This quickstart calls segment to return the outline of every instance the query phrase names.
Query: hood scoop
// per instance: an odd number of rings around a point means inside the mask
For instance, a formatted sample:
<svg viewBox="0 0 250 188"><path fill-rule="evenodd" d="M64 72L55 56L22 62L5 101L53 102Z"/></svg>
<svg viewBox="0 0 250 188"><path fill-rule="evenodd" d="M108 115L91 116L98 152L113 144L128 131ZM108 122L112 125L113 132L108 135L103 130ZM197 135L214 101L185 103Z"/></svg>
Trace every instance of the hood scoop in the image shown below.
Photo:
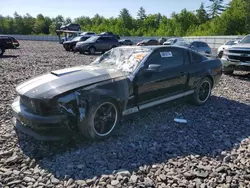
<svg viewBox="0 0 250 188"><path fill-rule="evenodd" d="M83 68L77 67L73 67L75 68L69 68L53 71L51 71L51 74L55 75L60 77L61 76L75 72L77 72L81 70Z"/></svg>
<svg viewBox="0 0 250 188"><path fill-rule="evenodd" d="M51 74L58 76L58 77L66 75L77 72L84 70L85 71L92 71L98 69L97 67L88 66L84 65L86 66L82 65L84 66L79 66L75 67L62 69L53 71L51 71Z"/></svg>

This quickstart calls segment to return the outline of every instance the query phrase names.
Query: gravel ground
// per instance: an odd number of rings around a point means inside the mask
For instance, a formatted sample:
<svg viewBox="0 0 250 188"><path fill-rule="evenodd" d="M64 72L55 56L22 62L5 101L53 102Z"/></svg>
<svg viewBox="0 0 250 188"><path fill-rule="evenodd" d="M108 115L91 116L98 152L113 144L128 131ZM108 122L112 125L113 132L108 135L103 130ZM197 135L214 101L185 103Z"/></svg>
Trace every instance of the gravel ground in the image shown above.
<svg viewBox="0 0 250 188"><path fill-rule="evenodd" d="M16 50L8 50L0 61L0 127L0 187L59 187L105 187L109 188L116 187L170 187L221 187L225 188L250 187L250 75L245 73L237 72L237 75L231 77L223 75L219 85L214 90L211 99L202 107L193 106L181 100L149 109L129 117L123 120L121 126L112 137L104 141L96 142L79 141L77 138L72 140L56 142L40 142L22 134L16 134L12 126L10 105L16 94L14 88L20 82L33 76L57 69L77 65L90 63L97 56L89 56L65 52L61 45L51 42L41 42L21 41L21 48ZM173 119L180 116L188 120L187 124L174 123Z"/></svg>

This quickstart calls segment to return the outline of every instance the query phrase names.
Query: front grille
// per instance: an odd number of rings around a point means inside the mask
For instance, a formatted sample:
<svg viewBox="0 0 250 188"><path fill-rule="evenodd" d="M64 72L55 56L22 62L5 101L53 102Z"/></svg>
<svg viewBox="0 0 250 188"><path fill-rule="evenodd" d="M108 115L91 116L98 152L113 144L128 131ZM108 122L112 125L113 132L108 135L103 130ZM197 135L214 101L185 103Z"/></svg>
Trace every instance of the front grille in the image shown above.
<svg viewBox="0 0 250 188"><path fill-rule="evenodd" d="M250 54L250 49L248 50L229 50L229 53L244 54Z"/></svg>
<svg viewBox="0 0 250 188"><path fill-rule="evenodd" d="M250 62L250 57L240 56L236 56L230 55L227 57L231 60L234 60L244 62Z"/></svg>

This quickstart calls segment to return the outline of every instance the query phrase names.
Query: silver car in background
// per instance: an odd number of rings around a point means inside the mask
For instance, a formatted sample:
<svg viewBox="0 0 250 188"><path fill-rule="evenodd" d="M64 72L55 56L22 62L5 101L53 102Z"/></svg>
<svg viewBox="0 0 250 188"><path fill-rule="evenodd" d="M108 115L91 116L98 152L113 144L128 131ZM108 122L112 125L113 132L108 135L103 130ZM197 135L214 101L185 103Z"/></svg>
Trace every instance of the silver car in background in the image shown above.
<svg viewBox="0 0 250 188"><path fill-rule="evenodd" d="M162 44L165 45L173 45L178 42L183 41L185 40L182 38L168 38L170 39L166 39L168 40Z"/></svg>

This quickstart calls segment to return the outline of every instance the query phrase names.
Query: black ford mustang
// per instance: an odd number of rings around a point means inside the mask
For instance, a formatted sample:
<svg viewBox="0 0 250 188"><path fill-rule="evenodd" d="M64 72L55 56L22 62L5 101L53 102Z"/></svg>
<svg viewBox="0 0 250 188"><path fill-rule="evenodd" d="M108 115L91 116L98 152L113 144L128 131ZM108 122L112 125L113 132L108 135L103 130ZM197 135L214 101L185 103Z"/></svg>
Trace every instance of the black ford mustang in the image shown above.
<svg viewBox="0 0 250 188"><path fill-rule="evenodd" d="M118 47L111 50L102 55L89 65L79 66L55 71L32 79L26 82L21 84L16 88L18 95L12 104L14 125L20 131L42 140L58 139L71 133L79 133L90 139L103 139L110 135L117 126L119 119L123 116L140 111L140 110L186 96L189 96L193 103L200 105L207 101L211 93L212 88L219 82L222 72L222 67L220 59L209 59L195 52L185 48L170 46L152 46L148 47Z"/></svg>

